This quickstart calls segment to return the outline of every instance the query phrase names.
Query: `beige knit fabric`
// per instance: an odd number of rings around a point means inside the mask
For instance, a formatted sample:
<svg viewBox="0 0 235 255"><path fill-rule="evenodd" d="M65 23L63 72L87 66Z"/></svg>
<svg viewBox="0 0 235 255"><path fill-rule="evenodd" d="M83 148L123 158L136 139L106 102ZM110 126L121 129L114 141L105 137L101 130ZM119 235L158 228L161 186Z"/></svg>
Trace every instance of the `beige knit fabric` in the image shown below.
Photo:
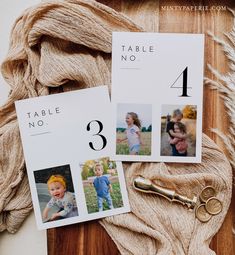
<svg viewBox="0 0 235 255"><path fill-rule="evenodd" d="M42 3L25 11L16 21L13 28L10 41L10 47L6 59L2 65L2 73L5 79L11 87L12 91L6 104L0 108L0 220L0 232L6 229L10 232L15 232L32 208L29 187L27 181L22 150L14 105L14 101L25 98L39 96L57 92L106 84L110 86L110 75L111 45L112 31L141 31L138 27L126 17L103 5L93 1L81 1L71 0L69 1L55 1ZM62 85L60 89L55 88Z"/></svg>
<svg viewBox="0 0 235 255"><path fill-rule="evenodd" d="M60 1L46 2L25 11L23 15L16 21L12 31L10 48L6 59L2 66L2 72L12 91L6 104L0 110L0 232L6 229L10 232L15 232L31 209L31 204L17 122L14 105L15 100L75 89L106 84L110 85L111 31L141 31L141 29L126 17L105 6L93 1L71 1ZM147 163L126 165L126 177L132 213L106 218L102 223L117 245L122 254L212 254L208 247L209 242L222 223L230 202L232 181L230 165L223 154L211 140L204 136L203 141L203 164L167 164ZM196 220L193 212L189 212L180 205L171 204L163 199L154 196L137 193L131 187L132 180L136 174L141 174L156 181L185 195L197 194L205 185L212 184L219 193L218 197L223 201L224 208L222 213L214 217L209 223L203 224Z"/></svg>
<svg viewBox="0 0 235 255"><path fill-rule="evenodd" d="M131 208L131 213L106 218L101 223L115 242L121 253L127 255L133 254L134 255L153 254L162 255L207 255L216 254L208 247L212 238L219 229L227 212L230 202L232 190L232 176L231 167L227 159L214 142L204 134L202 149L202 164L150 163L134 163L130 165L125 165L125 174ZM189 211L181 205L175 203L171 203L166 199L153 195L138 192L133 189L132 184L133 180L137 175L141 175L152 180L155 183L177 191L178 193L192 197L194 194L198 196L203 188L208 185L212 185L218 193L217 197L223 202L223 211L206 223L202 223L196 219L194 211Z"/></svg>

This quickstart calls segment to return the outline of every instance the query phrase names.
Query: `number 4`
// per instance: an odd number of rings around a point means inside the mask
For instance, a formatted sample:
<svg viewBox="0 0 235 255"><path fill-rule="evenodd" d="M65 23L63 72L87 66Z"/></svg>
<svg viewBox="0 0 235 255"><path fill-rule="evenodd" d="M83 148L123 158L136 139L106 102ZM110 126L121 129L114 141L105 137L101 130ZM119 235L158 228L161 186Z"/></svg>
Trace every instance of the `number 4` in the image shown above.
<svg viewBox="0 0 235 255"><path fill-rule="evenodd" d="M187 93L187 89L192 87L188 87L188 67L187 67L183 70L182 74L181 72L180 74L171 86L171 88L182 88L182 95L179 97L189 97L189 95ZM175 84L182 75L183 75L183 86L181 87L176 87L174 86Z"/></svg>

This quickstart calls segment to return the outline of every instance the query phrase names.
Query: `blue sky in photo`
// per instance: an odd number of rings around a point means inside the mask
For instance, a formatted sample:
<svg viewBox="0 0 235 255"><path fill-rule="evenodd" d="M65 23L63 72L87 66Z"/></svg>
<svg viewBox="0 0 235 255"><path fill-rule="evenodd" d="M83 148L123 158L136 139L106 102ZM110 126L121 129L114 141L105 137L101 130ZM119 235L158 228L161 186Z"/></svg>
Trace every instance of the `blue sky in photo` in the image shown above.
<svg viewBox="0 0 235 255"><path fill-rule="evenodd" d="M168 114L172 115L174 110L179 109L182 111L185 106L186 105L162 105L161 112L161 116L167 116Z"/></svg>
<svg viewBox="0 0 235 255"><path fill-rule="evenodd" d="M127 126L127 125L125 120L127 112L134 112L139 115L138 116L141 121L142 128L143 127L150 127L148 126L152 124L152 105L148 104L118 104L117 107L117 127L120 128L126 128Z"/></svg>

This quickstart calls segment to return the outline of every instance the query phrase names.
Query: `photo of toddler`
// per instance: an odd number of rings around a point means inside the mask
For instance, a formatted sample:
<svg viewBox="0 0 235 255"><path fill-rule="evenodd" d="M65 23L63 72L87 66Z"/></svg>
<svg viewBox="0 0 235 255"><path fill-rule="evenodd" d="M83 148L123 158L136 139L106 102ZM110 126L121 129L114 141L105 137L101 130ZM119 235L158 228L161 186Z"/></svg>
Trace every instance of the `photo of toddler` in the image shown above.
<svg viewBox="0 0 235 255"><path fill-rule="evenodd" d="M81 173L83 185L87 208L89 214L93 213L102 212L106 213L111 210L123 207L123 201L121 187L119 180L117 163L115 161L111 161L109 157L103 157L105 158L94 159L85 161L80 163Z"/></svg>
<svg viewBox="0 0 235 255"><path fill-rule="evenodd" d="M77 216L78 214L75 197L73 193L66 191L66 182L65 178L61 175L52 175L47 182L48 188L48 190L51 196L50 200L43 211L43 218L45 221L48 217L48 213L53 206L57 206L59 208L59 212L53 213L49 220L51 221L53 220L72 217Z"/></svg>
<svg viewBox="0 0 235 255"><path fill-rule="evenodd" d="M53 221L60 220L73 217L78 216L78 211L73 183L73 181L69 164L65 165L57 166L45 169L39 170L34 171L34 176L35 180L38 199L42 222L45 223Z"/></svg>
<svg viewBox="0 0 235 255"><path fill-rule="evenodd" d="M136 157L143 155L151 155L151 147L152 125L151 121L152 119L152 114L151 105L127 104L118 104L117 112L116 135L116 155L128 155Z"/></svg>
<svg viewBox="0 0 235 255"><path fill-rule="evenodd" d="M93 184L95 188L97 196L97 201L99 212L102 211L103 211L103 201L106 200L108 205L109 209L113 209L113 204L110 192L112 193L113 192L111 183L110 182L108 178L108 177L103 175L103 167L100 163L96 163L94 167L94 172L96 176L96 177L93 182Z"/></svg>
<svg viewBox="0 0 235 255"><path fill-rule="evenodd" d="M125 133L126 137L123 139L117 139L117 143L120 143L127 140L128 142L129 150L129 154L132 155L138 155L140 150L140 145L142 144L141 139L141 122L139 119L137 114L133 112L128 112L126 116L126 121L127 127L125 131Z"/></svg>

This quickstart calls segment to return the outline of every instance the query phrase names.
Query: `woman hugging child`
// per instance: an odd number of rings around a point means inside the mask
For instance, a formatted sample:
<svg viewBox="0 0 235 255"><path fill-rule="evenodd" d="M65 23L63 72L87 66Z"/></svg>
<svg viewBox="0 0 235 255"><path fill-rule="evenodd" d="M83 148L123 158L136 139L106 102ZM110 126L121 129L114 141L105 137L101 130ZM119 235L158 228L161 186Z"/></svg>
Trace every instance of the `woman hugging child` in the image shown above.
<svg viewBox="0 0 235 255"><path fill-rule="evenodd" d="M172 139L170 139L170 144L176 145L175 146L178 153L177 156L187 156L187 152L188 144L186 140L186 138L179 138L175 137ZM177 135L178 134L186 135L186 127L183 123L179 122L176 122L174 125L174 131Z"/></svg>
<svg viewBox="0 0 235 255"><path fill-rule="evenodd" d="M180 121L183 119L183 114L181 110L179 109L177 109L173 111L173 116L172 120L168 121L166 130L170 137L170 143L172 150L172 156L187 156L187 149L188 145L186 140L187 138L186 126Z"/></svg>

